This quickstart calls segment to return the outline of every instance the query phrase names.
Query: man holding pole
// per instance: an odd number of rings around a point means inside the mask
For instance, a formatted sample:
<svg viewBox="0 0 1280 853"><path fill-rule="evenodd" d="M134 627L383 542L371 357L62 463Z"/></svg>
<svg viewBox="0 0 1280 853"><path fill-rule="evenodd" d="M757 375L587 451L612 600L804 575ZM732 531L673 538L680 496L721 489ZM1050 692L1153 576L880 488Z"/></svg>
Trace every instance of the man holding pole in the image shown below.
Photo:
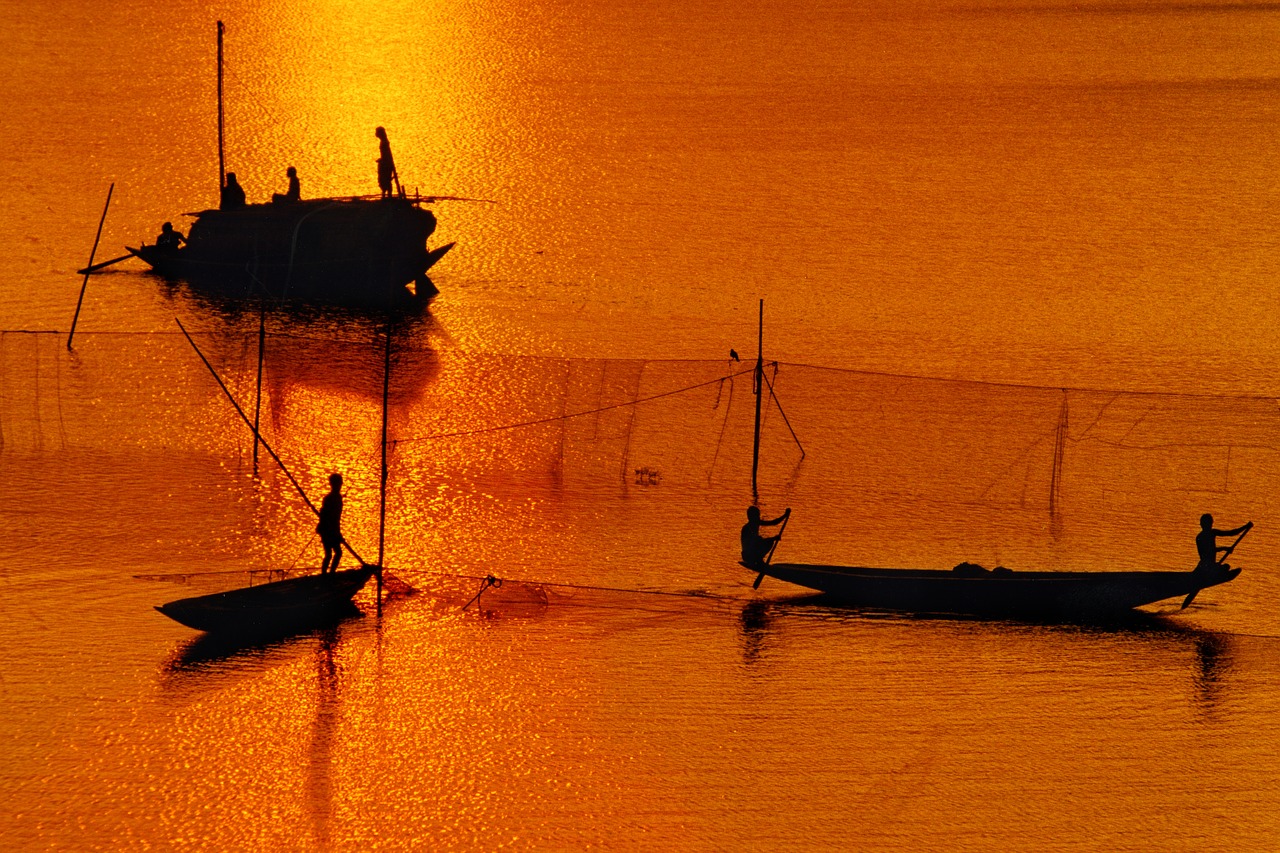
<svg viewBox="0 0 1280 853"><path fill-rule="evenodd" d="M1242 526L1229 530L1218 530L1213 528L1214 520L1212 514L1206 513L1201 516L1201 530L1196 536L1196 544L1199 557L1196 572L1207 572L1217 569L1226 569L1230 567L1218 561L1218 554L1223 553L1223 562L1238 542L1226 547L1217 546L1217 539L1221 537L1239 536L1242 538L1254 525L1251 521Z"/></svg>
<svg viewBox="0 0 1280 853"><path fill-rule="evenodd" d="M345 540L341 532L340 524L343 507L343 499L341 494L342 478L340 474L334 473L328 478L331 488L329 493L325 495L318 513L319 519L316 530L320 537L324 550L324 555L321 567L321 573L336 572Z"/></svg>
<svg viewBox="0 0 1280 853"><path fill-rule="evenodd" d="M743 525L740 533L742 556L742 563L754 567L762 565L780 538L781 532L775 536L767 537L760 534L760 527L784 523L789 517L791 511L788 507L783 515L773 520L763 520L758 506L747 507L748 522Z"/></svg>

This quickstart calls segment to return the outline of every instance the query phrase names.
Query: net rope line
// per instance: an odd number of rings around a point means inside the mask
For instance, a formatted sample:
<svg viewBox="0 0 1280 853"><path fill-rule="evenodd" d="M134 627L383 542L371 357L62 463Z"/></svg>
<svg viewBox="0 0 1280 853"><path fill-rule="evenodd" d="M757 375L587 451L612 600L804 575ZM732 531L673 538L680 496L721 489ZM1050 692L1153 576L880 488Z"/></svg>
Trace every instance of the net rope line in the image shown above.
<svg viewBox="0 0 1280 853"><path fill-rule="evenodd" d="M1142 397L1195 399L1213 401L1233 401L1280 404L1280 394L1246 393L1222 393L1095 387L950 377L832 366L772 359L766 365L898 380L980 386L1004 389L1034 391L1063 391L1075 393L1124 395ZM664 363L672 364L722 361L714 358L676 358L574 357L566 356L472 351L466 354L475 357L509 358L575 362L598 361ZM178 337L181 333L156 330L78 330L78 336L125 337ZM304 335L286 332L268 332L268 337L348 344L368 344L370 339ZM49 329L0 329L0 335L11 334L61 336L66 332ZM754 368L746 368L736 375L749 372Z"/></svg>
<svg viewBox="0 0 1280 853"><path fill-rule="evenodd" d="M754 367L740 370L723 376L680 388L663 392L646 397L581 411L525 421L475 429L439 433L422 436L389 439L389 443L393 446L404 443L435 440L484 434L558 422L603 412L636 406L718 384L754 371Z"/></svg>
<svg viewBox="0 0 1280 853"><path fill-rule="evenodd" d="M409 567L395 567L396 572L406 575L429 575L444 578L473 581L484 581L491 577L508 584L518 584L531 587L543 587L626 594L689 598L702 600L749 603L760 599L691 591L661 590L556 582L514 577L481 576ZM184 581L189 578L244 574L260 574L291 573L293 569L265 568L236 569L166 573L133 574L133 579L156 581Z"/></svg>

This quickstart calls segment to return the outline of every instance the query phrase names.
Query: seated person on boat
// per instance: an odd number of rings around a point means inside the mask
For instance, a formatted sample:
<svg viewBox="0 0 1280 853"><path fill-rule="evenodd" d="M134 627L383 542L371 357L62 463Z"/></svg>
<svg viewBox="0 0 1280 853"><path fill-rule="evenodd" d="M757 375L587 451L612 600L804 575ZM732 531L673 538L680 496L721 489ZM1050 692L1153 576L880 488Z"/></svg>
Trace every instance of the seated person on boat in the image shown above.
<svg viewBox="0 0 1280 853"><path fill-rule="evenodd" d="M288 180L288 188L285 194L275 193L272 197L272 202L277 204L282 203L291 203L300 201L300 184L295 167L289 166L286 172Z"/></svg>
<svg viewBox="0 0 1280 853"><path fill-rule="evenodd" d="M1251 521L1239 527L1229 530L1218 530L1213 528L1214 520L1211 514L1205 513L1200 518L1201 530L1196 536L1196 543L1199 559L1197 571L1204 572L1218 569L1224 571L1231 569L1226 563L1218 564L1216 555L1223 553L1229 554L1233 548L1217 546L1216 540L1221 537L1228 537L1241 535L1254 526Z"/></svg>
<svg viewBox="0 0 1280 853"><path fill-rule="evenodd" d="M162 226L162 231L156 238L155 243L155 247L159 250L167 252L176 252L186 240L182 233L174 229L171 222L164 222Z"/></svg>
<svg viewBox="0 0 1280 853"><path fill-rule="evenodd" d="M236 174L229 171L226 175L226 185L221 189L220 200L220 209L225 210L242 208L246 206L246 196L244 190L238 182Z"/></svg>
<svg viewBox="0 0 1280 853"><path fill-rule="evenodd" d="M761 526L772 526L784 522L789 516L791 509L787 508L784 514L773 520L762 520L759 508L752 506L747 508L748 521L741 529L740 537L743 564L754 567L762 565L780 538L780 535L765 538L760 532Z"/></svg>

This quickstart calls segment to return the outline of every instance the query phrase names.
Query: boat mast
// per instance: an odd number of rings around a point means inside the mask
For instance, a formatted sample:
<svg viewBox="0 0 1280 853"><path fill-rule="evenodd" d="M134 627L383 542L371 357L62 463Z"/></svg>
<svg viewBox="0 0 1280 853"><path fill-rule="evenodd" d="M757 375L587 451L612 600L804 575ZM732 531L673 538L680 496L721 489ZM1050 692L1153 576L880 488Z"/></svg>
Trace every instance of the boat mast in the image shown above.
<svg viewBox="0 0 1280 853"><path fill-rule="evenodd" d="M760 445L761 417L763 381L763 298L760 298L759 305L758 352L753 382L755 397L755 414L753 448L752 477L752 488L753 498L758 498L758 469Z"/></svg>
<svg viewBox="0 0 1280 853"><path fill-rule="evenodd" d="M223 95L223 49L224 25L222 21L217 21L217 97L218 119L218 150L220 175L219 191L226 186L226 177L224 146L224 118Z"/></svg>

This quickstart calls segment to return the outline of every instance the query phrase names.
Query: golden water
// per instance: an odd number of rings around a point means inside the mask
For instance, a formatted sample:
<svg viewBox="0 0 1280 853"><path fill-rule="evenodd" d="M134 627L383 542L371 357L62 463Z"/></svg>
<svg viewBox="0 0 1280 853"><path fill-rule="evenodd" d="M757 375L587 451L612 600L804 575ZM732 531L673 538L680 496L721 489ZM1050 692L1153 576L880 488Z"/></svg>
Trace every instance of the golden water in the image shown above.
<svg viewBox="0 0 1280 853"><path fill-rule="evenodd" d="M0 846L9 849L543 849L1274 850L1280 810L1276 593L1280 540L1275 271L1280 19L1268 4L708 3L227 3L0 5L0 330L0 494L8 536L0 563ZM242 570L317 561L308 512L269 461L254 481L251 440L172 322L182 318L243 402L252 399L258 321L123 264L91 281L71 353L64 343L107 185L116 184L99 260L214 202L217 178L214 23L227 22L227 160L255 201L284 189L284 167L297 166L306 196L373 191L376 125L386 126L408 187L497 203L440 201L434 243L459 242L433 273L442 295L398 330L391 382L387 564L420 594L375 606L333 630L245 648L213 645L152 611L152 604L245 582ZM1181 568L1191 563L1198 513L1259 525L1233 559L1246 573L1187 609L1119 630L899 617L798 604L779 582L754 592L734 553L742 509L750 502L750 381L727 351L752 359L760 297L777 392L805 456L774 409L767 414L760 500L767 514L792 505L787 559L944 568L964 560L1022 568ZM263 431L315 498L333 469L347 476L347 535L365 555L376 553L382 327L377 317L274 312L268 319ZM615 406L597 414L468 436L447 435ZM509 579L463 611L487 573ZM699 386L634 408L632 400Z"/></svg>

